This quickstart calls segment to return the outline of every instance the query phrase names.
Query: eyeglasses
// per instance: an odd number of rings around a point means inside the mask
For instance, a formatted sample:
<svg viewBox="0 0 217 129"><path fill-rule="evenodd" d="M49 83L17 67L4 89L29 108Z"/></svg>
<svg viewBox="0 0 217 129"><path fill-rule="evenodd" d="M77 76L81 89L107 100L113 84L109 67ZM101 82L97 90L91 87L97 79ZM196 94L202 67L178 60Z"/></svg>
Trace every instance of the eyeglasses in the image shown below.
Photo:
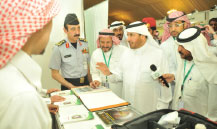
<svg viewBox="0 0 217 129"><path fill-rule="evenodd" d="M173 24L168 24L168 27L171 28L174 26L177 27L179 27L185 24L183 23L177 23Z"/></svg>
<svg viewBox="0 0 217 129"><path fill-rule="evenodd" d="M217 24L208 24L211 26L217 26Z"/></svg>

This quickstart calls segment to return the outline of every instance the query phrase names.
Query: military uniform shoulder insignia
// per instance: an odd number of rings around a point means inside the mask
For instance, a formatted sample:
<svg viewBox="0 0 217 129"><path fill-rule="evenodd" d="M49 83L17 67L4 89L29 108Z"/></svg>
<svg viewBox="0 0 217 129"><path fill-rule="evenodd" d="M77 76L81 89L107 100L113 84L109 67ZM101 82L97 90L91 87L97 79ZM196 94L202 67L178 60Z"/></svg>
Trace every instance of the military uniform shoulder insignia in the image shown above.
<svg viewBox="0 0 217 129"><path fill-rule="evenodd" d="M83 42L87 42L88 41L84 38L79 38L79 40Z"/></svg>
<svg viewBox="0 0 217 129"><path fill-rule="evenodd" d="M61 46L62 44L66 43L66 40L61 40L60 42L56 43L57 46Z"/></svg>

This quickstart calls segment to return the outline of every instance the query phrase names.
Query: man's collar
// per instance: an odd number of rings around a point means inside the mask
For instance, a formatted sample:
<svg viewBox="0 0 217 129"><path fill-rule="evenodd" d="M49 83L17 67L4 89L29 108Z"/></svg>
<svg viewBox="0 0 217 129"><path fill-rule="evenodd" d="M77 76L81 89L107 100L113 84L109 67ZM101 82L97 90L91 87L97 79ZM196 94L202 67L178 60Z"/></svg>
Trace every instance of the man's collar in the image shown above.
<svg viewBox="0 0 217 129"><path fill-rule="evenodd" d="M72 45L68 38L66 38L66 40L69 44L69 47L72 47ZM76 44L78 44L78 40L77 39Z"/></svg>

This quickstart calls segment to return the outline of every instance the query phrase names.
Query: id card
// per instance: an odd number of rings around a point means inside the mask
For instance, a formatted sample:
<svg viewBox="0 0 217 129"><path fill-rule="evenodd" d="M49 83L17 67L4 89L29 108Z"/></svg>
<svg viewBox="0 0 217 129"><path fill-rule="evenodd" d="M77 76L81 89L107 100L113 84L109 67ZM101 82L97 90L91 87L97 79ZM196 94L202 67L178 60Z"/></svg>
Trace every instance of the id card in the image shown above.
<svg viewBox="0 0 217 129"><path fill-rule="evenodd" d="M80 83L84 83L84 77L81 77L80 79Z"/></svg>
<svg viewBox="0 0 217 129"><path fill-rule="evenodd" d="M181 99L179 99L178 105L178 109L184 108L184 101Z"/></svg>
<svg viewBox="0 0 217 129"><path fill-rule="evenodd" d="M103 84L105 85L104 86L107 88L109 88L109 83L107 82Z"/></svg>

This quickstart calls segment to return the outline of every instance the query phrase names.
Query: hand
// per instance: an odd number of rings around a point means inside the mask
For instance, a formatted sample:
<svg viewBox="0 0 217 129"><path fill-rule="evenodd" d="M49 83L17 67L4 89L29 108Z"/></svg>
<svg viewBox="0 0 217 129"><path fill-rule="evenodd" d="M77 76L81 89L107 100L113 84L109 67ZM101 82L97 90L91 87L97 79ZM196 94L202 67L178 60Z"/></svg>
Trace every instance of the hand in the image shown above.
<svg viewBox="0 0 217 129"><path fill-rule="evenodd" d="M215 32L211 26L210 25L206 25L205 27L207 32L212 34L216 33Z"/></svg>
<svg viewBox="0 0 217 129"><path fill-rule="evenodd" d="M60 91L59 89L53 88L52 89L48 89L47 92L47 94L49 94L53 92Z"/></svg>
<svg viewBox="0 0 217 129"><path fill-rule="evenodd" d="M111 72L110 72L108 67L106 66L107 65L101 62L98 62L96 63L97 67L96 68L100 70L103 74L107 76L111 75Z"/></svg>
<svg viewBox="0 0 217 129"><path fill-rule="evenodd" d="M77 88L77 86L75 86L70 83L69 82L69 86L67 87L70 91L72 88Z"/></svg>
<svg viewBox="0 0 217 129"><path fill-rule="evenodd" d="M97 88L101 83L97 80L95 80L91 82L90 85L92 88Z"/></svg>
<svg viewBox="0 0 217 129"><path fill-rule="evenodd" d="M59 106L51 104L49 104L47 105L50 113L56 114L58 112L59 108Z"/></svg>
<svg viewBox="0 0 217 129"><path fill-rule="evenodd" d="M174 79L175 81L175 77L174 74L164 74L162 75L165 80L169 83L171 83ZM163 83L163 80L161 79L158 80L163 84L161 85L165 85Z"/></svg>
<svg viewBox="0 0 217 129"><path fill-rule="evenodd" d="M56 95L52 96L49 98L51 99L51 103L64 101L65 99L66 98Z"/></svg>

